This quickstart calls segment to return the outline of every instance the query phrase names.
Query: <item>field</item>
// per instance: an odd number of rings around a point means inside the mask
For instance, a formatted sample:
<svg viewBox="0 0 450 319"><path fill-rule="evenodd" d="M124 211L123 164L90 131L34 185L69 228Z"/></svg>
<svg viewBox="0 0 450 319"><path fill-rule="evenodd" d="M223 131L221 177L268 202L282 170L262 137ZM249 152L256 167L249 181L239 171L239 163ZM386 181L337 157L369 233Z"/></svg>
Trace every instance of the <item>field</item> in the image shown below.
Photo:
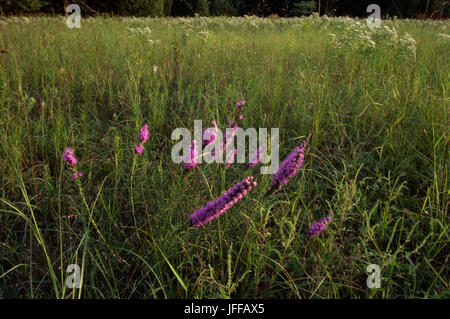
<svg viewBox="0 0 450 319"><path fill-rule="evenodd" d="M365 20L313 16L293 19L244 17L240 18L82 18L80 29L67 28L64 17L0 17L0 298L449 298L449 242L448 189L450 37L449 21L382 20L380 28L368 29ZM235 102L245 100L239 125L245 128L280 128L280 161L312 133L301 170L282 190L267 193L272 176L260 174L260 166L209 164L203 163L189 170L171 160L172 132L175 128L193 129L195 119L209 125L214 119L222 130L239 115ZM259 184L224 214L204 226L194 227L188 216L249 175ZM68 146L74 150L82 176L73 180L71 167L64 162L63 153ZM309 227L332 211L334 215L325 231L312 239L308 235ZM380 266L380 288L367 288L367 266L373 264ZM82 275L79 289L67 286L69 264L79 265ZM149 137L141 156L134 151L142 125L148 124Z"/></svg>

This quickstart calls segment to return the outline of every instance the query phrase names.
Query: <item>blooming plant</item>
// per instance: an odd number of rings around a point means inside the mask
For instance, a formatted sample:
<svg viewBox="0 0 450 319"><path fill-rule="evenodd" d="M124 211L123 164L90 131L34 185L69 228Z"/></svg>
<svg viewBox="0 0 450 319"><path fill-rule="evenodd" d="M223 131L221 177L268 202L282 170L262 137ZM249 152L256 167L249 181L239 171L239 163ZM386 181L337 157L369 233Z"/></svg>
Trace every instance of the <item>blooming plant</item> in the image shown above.
<svg viewBox="0 0 450 319"><path fill-rule="evenodd" d="M236 108L239 109L247 102L244 100L240 100L242 101L238 101L236 104Z"/></svg>
<svg viewBox="0 0 450 319"><path fill-rule="evenodd" d="M285 159L280 165L277 172L273 177L269 186L268 191L278 186L278 189L281 189L283 185L287 184L291 178L295 176L304 163L304 154L310 138L310 134L305 141L299 146L294 149Z"/></svg>
<svg viewBox="0 0 450 319"><path fill-rule="evenodd" d="M329 212L331 213L326 217L325 217L314 223L311 227L309 231L309 237L312 238L321 234L326 228L331 221L333 216L333 212Z"/></svg>
<svg viewBox="0 0 450 319"><path fill-rule="evenodd" d="M63 155L64 161L73 171L72 179L77 179L83 176L82 172L78 172L77 169L77 160L72 149L69 147L68 146L65 150Z"/></svg>
<svg viewBox="0 0 450 319"><path fill-rule="evenodd" d="M139 144L135 145L134 148L137 154L138 153L141 156L144 150L144 146L143 146L147 141L149 137L149 131L148 126L146 123L141 129L138 135Z"/></svg>
<svg viewBox="0 0 450 319"><path fill-rule="evenodd" d="M149 129L147 124L144 124L138 134L138 139L139 143L135 145L134 146L135 154L133 158L132 171L130 177L130 189L131 187L130 196L131 204L134 222L135 224L135 229L137 230L137 224L135 216L134 199L133 181L134 177L134 173L138 155L142 155L144 150L144 144L148 141L149 137ZM139 237L139 232L137 232L137 233Z"/></svg>
<svg viewBox="0 0 450 319"><path fill-rule="evenodd" d="M199 155L199 153L196 140L193 140L191 145L190 152L188 155L187 153L188 159L185 160L185 167L186 169L190 169L195 167L198 165L196 161Z"/></svg>
<svg viewBox="0 0 450 319"><path fill-rule="evenodd" d="M199 226L204 225L208 223L225 212L234 205L240 200L257 184L254 180L253 176L250 176L236 184L232 187L220 197L208 203L203 207L196 211L189 217L192 222L195 226Z"/></svg>

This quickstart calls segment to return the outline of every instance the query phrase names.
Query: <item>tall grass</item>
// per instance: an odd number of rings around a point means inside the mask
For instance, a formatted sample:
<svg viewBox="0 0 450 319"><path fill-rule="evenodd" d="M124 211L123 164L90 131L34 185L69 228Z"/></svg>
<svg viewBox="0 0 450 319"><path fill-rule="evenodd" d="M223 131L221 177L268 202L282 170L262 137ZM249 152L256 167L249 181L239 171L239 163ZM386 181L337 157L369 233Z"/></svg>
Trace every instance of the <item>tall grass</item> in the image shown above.
<svg viewBox="0 0 450 319"><path fill-rule="evenodd" d="M416 42L414 54L387 37L368 50L350 27L357 20L317 18L292 19L220 18L167 19L107 18L83 19L81 29L68 29L62 18L1 18L0 30L0 96L0 297L43 298L343 298L448 297L448 247L449 237L448 196L448 162L449 56L450 42L437 36L448 32L449 22L407 21L383 21L383 25L396 29L400 37L409 32ZM235 101L245 99L243 127L280 127L280 158L289 153L309 132L313 133L303 171L281 191L267 197L265 192L271 178L243 164L235 164L226 170L223 165L205 164L187 172L171 160L171 132L178 127L193 129L194 119L209 123L215 118L222 128L235 117ZM194 228L187 216L239 180L253 174L260 184L249 196L206 227ZM73 147L80 162L82 195L62 159L62 153L67 146ZM307 238L309 226L332 211L336 214L326 231L314 239ZM133 147L142 124L149 123L150 137L142 156L134 157ZM68 264L78 264L82 270L82 289L67 289ZM381 289L367 289L367 265L378 264L382 270ZM351 45L336 45L346 33ZM98 229L85 227L89 219L95 220Z"/></svg>

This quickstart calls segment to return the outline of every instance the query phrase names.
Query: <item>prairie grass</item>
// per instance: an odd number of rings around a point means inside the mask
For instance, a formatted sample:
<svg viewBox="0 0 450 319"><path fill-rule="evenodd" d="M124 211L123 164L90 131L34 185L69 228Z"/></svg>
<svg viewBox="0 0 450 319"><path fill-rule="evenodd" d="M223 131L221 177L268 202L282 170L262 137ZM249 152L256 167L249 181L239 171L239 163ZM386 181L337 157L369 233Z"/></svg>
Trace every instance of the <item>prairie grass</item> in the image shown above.
<svg viewBox="0 0 450 319"><path fill-rule="evenodd" d="M69 29L61 17L0 18L0 95L0 298L448 298L449 262L448 170L449 80L449 21L382 20L382 29L370 31L361 19L312 17L291 19L227 18L91 18L83 19L81 29ZM204 164L189 171L171 161L171 132L178 127L193 129L194 119L209 123L215 118L221 128L236 117L235 102L245 99L243 127L280 128L280 160L312 132L303 170L281 192L265 195L271 176L259 174L259 166ZM192 227L188 215L245 177L253 174L259 186L224 215L204 227ZM83 198L61 156L68 145L74 149L84 176L80 179ZM309 240L308 227L332 210L335 216L325 232ZM133 147L142 124L149 123L150 136L142 156L135 158ZM366 266L377 263L381 269L381 289L367 289ZM67 267L71 264L78 264L82 271L81 289L67 289ZM88 226L91 213L99 230Z"/></svg>

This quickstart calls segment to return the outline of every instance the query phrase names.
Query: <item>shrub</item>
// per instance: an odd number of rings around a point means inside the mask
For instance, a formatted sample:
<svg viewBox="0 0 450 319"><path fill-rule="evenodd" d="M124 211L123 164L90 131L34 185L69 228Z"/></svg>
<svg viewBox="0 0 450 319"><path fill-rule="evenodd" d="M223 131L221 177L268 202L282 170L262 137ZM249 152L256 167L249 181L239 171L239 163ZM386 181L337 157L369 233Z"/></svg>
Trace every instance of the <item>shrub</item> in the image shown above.
<svg viewBox="0 0 450 319"><path fill-rule="evenodd" d="M317 11L317 3L314 1L300 1L302 2L297 2L293 3L293 8L291 11L292 14L296 16L307 15L309 15Z"/></svg>

